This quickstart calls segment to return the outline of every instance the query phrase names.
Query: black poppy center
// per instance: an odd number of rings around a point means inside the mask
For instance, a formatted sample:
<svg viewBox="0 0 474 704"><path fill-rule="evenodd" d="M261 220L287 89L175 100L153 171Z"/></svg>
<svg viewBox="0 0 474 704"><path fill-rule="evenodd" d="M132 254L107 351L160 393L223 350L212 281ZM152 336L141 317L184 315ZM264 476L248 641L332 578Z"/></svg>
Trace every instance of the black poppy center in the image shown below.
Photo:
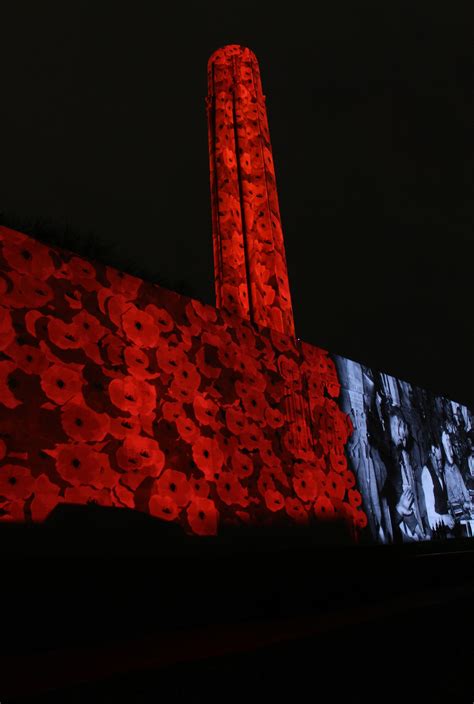
<svg viewBox="0 0 474 704"><path fill-rule="evenodd" d="M142 324L138 321L135 322L135 327L137 330L141 330L142 328Z"/></svg>
<svg viewBox="0 0 474 704"><path fill-rule="evenodd" d="M209 458L210 455L208 450L204 450L203 453L203 454L206 459Z"/></svg>
<svg viewBox="0 0 474 704"><path fill-rule="evenodd" d="M135 401L134 397L130 394L126 395L125 394L125 398L126 400L134 402Z"/></svg>
<svg viewBox="0 0 474 704"><path fill-rule="evenodd" d="M13 390L18 387L18 382L15 378L11 377L9 377L7 384L9 389L12 390Z"/></svg>
<svg viewBox="0 0 474 704"><path fill-rule="evenodd" d="M204 520L205 518L205 513L203 511L199 511L198 516L200 520Z"/></svg>
<svg viewBox="0 0 474 704"><path fill-rule="evenodd" d="M17 479L15 477L11 477L8 479L8 483L13 486L14 485L17 483Z"/></svg>
<svg viewBox="0 0 474 704"><path fill-rule="evenodd" d="M226 491L230 491L231 487L229 483L226 483L225 486Z"/></svg>
<svg viewBox="0 0 474 704"><path fill-rule="evenodd" d="M176 488L176 484L172 482L172 483L169 484L169 487L170 491L175 492L176 492L177 486Z"/></svg>
<svg viewBox="0 0 474 704"><path fill-rule="evenodd" d="M26 357L26 361L31 362L33 361L33 358L31 354L28 354Z"/></svg>
<svg viewBox="0 0 474 704"><path fill-rule="evenodd" d="M79 417L75 419L75 425L79 427L83 426L83 420Z"/></svg>
<svg viewBox="0 0 474 704"><path fill-rule="evenodd" d="M79 459L75 458L76 459L73 459L71 463L74 468L78 468L79 467L81 463Z"/></svg>
<svg viewBox="0 0 474 704"><path fill-rule="evenodd" d="M21 256L26 260L30 260L32 259L32 255L31 254L28 250L24 249L23 251L22 249Z"/></svg>
<svg viewBox="0 0 474 704"><path fill-rule="evenodd" d="M58 379L56 382L57 387L63 389L65 385L65 383L62 379Z"/></svg>

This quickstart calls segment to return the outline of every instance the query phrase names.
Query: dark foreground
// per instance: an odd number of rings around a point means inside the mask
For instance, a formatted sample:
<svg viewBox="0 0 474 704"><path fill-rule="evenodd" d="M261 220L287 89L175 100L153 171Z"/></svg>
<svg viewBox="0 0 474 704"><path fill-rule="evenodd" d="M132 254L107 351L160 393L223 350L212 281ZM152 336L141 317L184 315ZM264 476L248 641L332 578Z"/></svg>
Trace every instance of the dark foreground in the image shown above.
<svg viewBox="0 0 474 704"><path fill-rule="evenodd" d="M314 534L253 533L224 534L220 539L189 540L173 527L130 512L85 507L69 510L64 507L44 526L0 526L2 596L0 662L0 702L66 703L71 702L252 702L256 701L367 702L474 702L474 554L470 541L394 547L349 546L337 525Z"/></svg>

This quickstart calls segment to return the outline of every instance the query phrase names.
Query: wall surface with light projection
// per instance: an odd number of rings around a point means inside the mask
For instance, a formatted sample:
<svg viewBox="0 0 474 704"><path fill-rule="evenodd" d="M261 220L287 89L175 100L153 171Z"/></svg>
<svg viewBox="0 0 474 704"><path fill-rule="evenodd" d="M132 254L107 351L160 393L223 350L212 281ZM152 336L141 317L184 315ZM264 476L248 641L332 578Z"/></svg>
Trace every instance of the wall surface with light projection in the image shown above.
<svg viewBox="0 0 474 704"><path fill-rule="evenodd" d="M472 537L474 530L474 481L473 422L472 415L467 407L419 388L399 379L339 356L333 356L342 386L339 400L343 410L350 415L354 428L346 448L349 465L356 475L372 537L379 542L410 542L439 538Z"/></svg>
<svg viewBox="0 0 474 704"><path fill-rule="evenodd" d="M354 534L367 523L356 481L343 452L353 426L336 401L340 390L336 369L327 352L128 275L40 243L3 226L0 231L0 519L42 521L59 502L88 503L134 508L180 524L186 532L202 535L215 534L223 524L262 525L309 523L338 518L347 522Z"/></svg>

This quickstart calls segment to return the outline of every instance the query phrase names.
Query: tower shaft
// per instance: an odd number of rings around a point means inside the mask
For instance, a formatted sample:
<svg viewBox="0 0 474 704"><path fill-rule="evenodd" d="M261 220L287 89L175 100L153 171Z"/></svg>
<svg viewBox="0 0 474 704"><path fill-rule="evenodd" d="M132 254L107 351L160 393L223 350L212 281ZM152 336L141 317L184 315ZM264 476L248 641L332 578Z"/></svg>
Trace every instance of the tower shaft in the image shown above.
<svg viewBox="0 0 474 704"><path fill-rule="evenodd" d="M266 327L294 336L294 324L286 260L268 123L258 64L254 54L249 49L236 45L229 45L212 54L208 64L208 94L207 103L216 298L217 306Z"/></svg>

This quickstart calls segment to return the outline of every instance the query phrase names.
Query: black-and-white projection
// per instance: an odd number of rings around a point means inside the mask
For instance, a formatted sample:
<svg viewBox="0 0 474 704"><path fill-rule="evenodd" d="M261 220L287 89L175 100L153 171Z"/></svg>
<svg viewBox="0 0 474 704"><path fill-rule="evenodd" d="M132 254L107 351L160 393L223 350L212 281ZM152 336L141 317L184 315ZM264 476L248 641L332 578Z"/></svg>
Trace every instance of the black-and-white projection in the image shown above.
<svg viewBox="0 0 474 704"><path fill-rule="evenodd" d="M474 436L472 415L468 408L386 374L375 371L356 362L334 355L341 385L341 402L344 411L349 414L355 428L347 446L348 459L356 475L371 533L375 541L383 543L420 541L441 538L470 537L474 535Z"/></svg>

